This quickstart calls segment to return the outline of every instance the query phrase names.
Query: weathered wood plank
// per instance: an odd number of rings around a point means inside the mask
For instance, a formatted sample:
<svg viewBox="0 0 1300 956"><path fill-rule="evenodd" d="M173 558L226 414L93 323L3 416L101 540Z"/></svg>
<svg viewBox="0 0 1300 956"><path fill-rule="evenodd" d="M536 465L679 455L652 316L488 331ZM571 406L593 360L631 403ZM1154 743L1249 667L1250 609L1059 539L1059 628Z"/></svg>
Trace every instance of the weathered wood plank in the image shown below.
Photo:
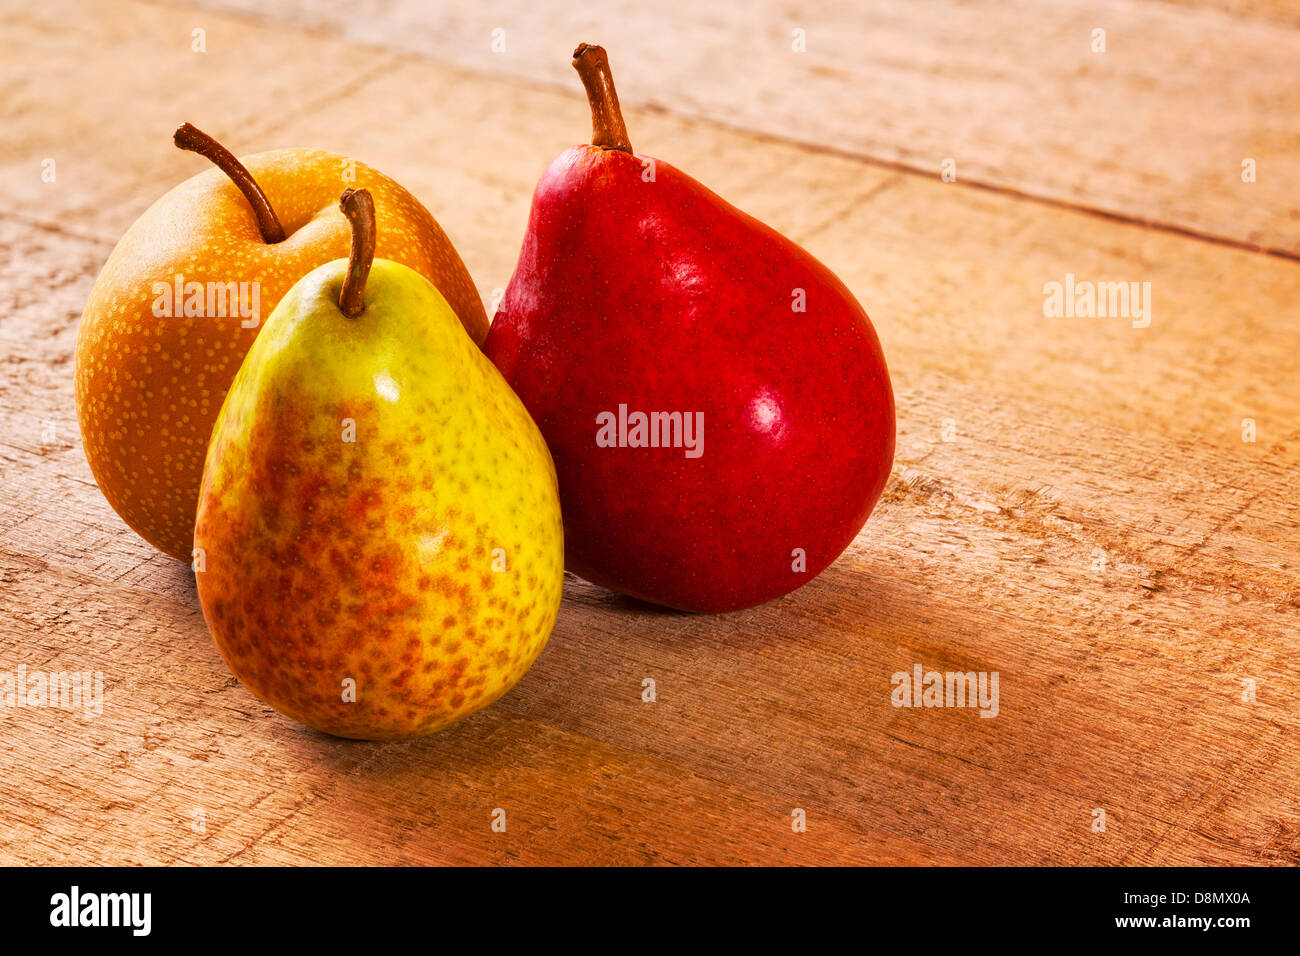
<svg viewBox="0 0 1300 956"><path fill-rule="evenodd" d="M311 44L267 42L268 31L232 18L201 15L139 3L89 3L76 0L52 0L27 7L7 5L0 9L0 84L4 88L5 135L0 141L0 170L5 174L10 216L54 225L76 234L114 241L147 205L176 183L207 168L205 160L174 148L170 137L177 126L189 120L225 142L236 154L266 149L266 138L286 116L314 108L391 63L394 57L317 36ZM194 30L203 30L204 52L194 52ZM53 160L53 182L43 179L46 160Z"/></svg>
<svg viewBox="0 0 1300 956"><path fill-rule="evenodd" d="M241 12L264 22L292 24L484 73L554 85L578 95L567 54L581 40L609 47L624 104L650 106L939 175L943 161L953 159L959 179L1300 255L1300 203L1291 185L1300 175L1300 138L1291 119L1300 111L1300 32L1290 20L1231 15L1202 4L1182 8L1146 0L966 3L960 0L811 4L802 10L776 0L711 8L684 1L650 4L624 0L595 9L561 0L523 4L502 0L433 8L421 0L334 0L197 0L206 8ZM1243 184L1242 162L1255 160L1257 181ZM1093 30L1106 31L1106 52L1093 52ZM517 113L495 117L506 130L518 121ZM796 30L802 31L806 52L794 52ZM654 152L633 133L637 149Z"/></svg>
<svg viewBox="0 0 1300 956"><path fill-rule="evenodd" d="M102 671L105 680L102 715L90 716L58 709L0 710L6 744L0 751L0 856L7 864L190 863L319 863L342 864L569 861L588 864L657 862L884 863L953 862L952 856L879 830L847 826L820 800L809 803L807 833L791 830L791 810L771 794L746 791L664 762L495 708L426 741L376 746L336 740L283 721L244 692L225 670L195 606L57 571L43 562L0 551L0 573L8 598L0 621L10 669ZM496 808L505 810L505 833L491 829Z"/></svg>
<svg viewBox="0 0 1300 956"><path fill-rule="evenodd" d="M844 558L808 587L767 607L719 618L661 613L571 580L552 644L517 688L497 706L431 741L375 747L328 740L274 715L230 679L204 630L188 571L133 537L94 489L76 434L70 366L80 306L116 233L190 166L86 124L84 180L61 198L26 192L20 218L0 222L0 667L102 669L109 690L103 716L92 721L57 710L0 711L0 858L7 862L669 862L1300 863L1300 809L1293 800L1300 679L1300 505L1292 494L1300 443L1294 384L1300 371L1300 264L862 162L657 111L630 110L634 139L802 242L836 270L872 312L893 371L899 406L898 466L877 514ZM354 68L320 80L313 97L240 124L231 139L237 150L308 143L354 154L399 178L427 203L455 239L488 303L511 274L535 177L554 154L586 133L586 107L574 93L330 42ZM999 671L1000 713L892 707L890 675L919 663L928 669ZM1044 317L1043 285L1066 277L1151 282L1151 320ZM194 14L121 2L112 6L133 29L77 35L92 59L108 37L137 84ZM265 91L311 73L312 43L304 33L203 13L211 35L234 36L274 61ZM72 41L13 12L14 55L66 57ZM188 93L167 88L132 106L134 129L169 125ZM256 111L235 99L227 62L205 79L214 102L242 123ZM32 117L0 155L18 168L41 124ZM808 810L808 833L790 833L792 808ZM490 831L495 806L507 809L507 834ZM1107 810L1107 832L1092 832L1094 809ZM644 678L656 680L657 701L641 701ZM1255 420L1257 441L1242 441L1242 418Z"/></svg>
<svg viewBox="0 0 1300 956"><path fill-rule="evenodd" d="M1300 9L1287 0L1161 0L1175 5L1229 13L1236 16L1254 18L1283 24L1293 27L1300 27Z"/></svg>

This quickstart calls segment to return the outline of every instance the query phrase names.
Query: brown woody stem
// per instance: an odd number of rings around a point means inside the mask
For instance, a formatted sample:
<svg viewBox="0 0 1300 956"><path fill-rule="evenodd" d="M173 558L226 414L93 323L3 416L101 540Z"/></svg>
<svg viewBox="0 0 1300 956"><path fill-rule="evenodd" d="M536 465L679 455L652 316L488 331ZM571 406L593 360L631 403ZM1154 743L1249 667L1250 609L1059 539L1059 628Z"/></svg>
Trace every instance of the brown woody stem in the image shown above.
<svg viewBox="0 0 1300 956"><path fill-rule="evenodd" d="M344 280L340 296L340 309L347 317L356 317L364 308L364 287L375 256L377 236L375 209L371 194L365 189L349 189L343 192L340 203L340 209L352 225L352 240L347 273Z"/></svg>
<svg viewBox="0 0 1300 956"><path fill-rule="evenodd" d="M583 43L574 51L572 63L582 79L591 108L593 127L592 145L632 153L632 149L622 114L605 50L600 46Z"/></svg>
<svg viewBox="0 0 1300 956"><path fill-rule="evenodd" d="M177 147L200 154L211 161L229 177L246 198L254 211L262 237L269 245L285 240L285 232L265 194L242 163L221 144L189 123L185 123L174 132L174 142Z"/></svg>

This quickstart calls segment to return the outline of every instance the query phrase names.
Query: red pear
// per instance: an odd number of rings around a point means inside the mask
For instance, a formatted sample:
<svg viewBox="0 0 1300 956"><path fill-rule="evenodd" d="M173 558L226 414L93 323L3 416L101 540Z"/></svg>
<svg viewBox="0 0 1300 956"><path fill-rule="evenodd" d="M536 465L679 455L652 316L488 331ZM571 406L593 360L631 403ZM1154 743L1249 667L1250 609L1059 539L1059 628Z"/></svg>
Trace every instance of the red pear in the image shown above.
<svg viewBox="0 0 1300 956"><path fill-rule="evenodd" d="M536 187L522 253L485 343L487 353L527 406L550 446L558 473L569 569L592 582L656 604L689 611L720 612L753 606L793 591L829 566L858 535L888 479L896 440L893 395L880 343L865 311L842 282L808 252L666 163L632 152L603 48L582 44L573 59L586 88L593 115L593 143L568 149L553 161Z"/></svg>

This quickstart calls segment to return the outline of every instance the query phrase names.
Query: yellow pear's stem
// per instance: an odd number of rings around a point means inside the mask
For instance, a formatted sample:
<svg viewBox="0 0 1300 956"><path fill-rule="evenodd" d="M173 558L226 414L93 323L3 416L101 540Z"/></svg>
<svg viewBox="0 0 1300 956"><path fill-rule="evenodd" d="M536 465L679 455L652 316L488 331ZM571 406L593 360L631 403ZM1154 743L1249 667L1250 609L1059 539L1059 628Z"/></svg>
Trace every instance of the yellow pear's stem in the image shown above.
<svg viewBox="0 0 1300 956"><path fill-rule="evenodd" d="M352 239L348 268L341 291L339 305L342 312L349 317L356 317L364 308L364 288L376 251L377 233L374 202L370 193L365 189L349 189L341 195L340 208L352 225Z"/></svg>
<svg viewBox="0 0 1300 956"><path fill-rule="evenodd" d="M593 125L592 145L607 149L619 150L631 154L632 150L613 81L606 52L603 47L581 43L575 50L572 63L582 79L591 108Z"/></svg>
<svg viewBox="0 0 1300 956"><path fill-rule="evenodd" d="M285 232L266 195L243 164L221 144L189 123L185 123L176 130L173 137L175 145L182 149L198 153L211 161L229 177L249 202L255 214L262 237L266 243L273 244L285 240Z"/></svg>

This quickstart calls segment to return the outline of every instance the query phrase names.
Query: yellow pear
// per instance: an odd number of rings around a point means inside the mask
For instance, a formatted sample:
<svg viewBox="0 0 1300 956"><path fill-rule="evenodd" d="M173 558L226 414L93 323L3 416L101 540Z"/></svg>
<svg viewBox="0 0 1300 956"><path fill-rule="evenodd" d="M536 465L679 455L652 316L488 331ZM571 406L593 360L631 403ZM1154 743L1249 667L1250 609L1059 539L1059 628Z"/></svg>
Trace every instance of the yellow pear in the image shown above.
<svg viewBox="0 0 1300 956"><path fill-rule="evenodd" d="M341 207L353 224L352 258L324 264L300 280L281 301L248 352L216 420L203 474L194 539L198 589L205 618L225 662L251 693L298 721L334 735L366 739L397 739L429 733L469 715L509 691L541 652L556 619L563 583L563 536L555 471L546 444L520 401L476 345L436 287L411 268L375 259L374 206L366 190L347 190Z"/></svg>

